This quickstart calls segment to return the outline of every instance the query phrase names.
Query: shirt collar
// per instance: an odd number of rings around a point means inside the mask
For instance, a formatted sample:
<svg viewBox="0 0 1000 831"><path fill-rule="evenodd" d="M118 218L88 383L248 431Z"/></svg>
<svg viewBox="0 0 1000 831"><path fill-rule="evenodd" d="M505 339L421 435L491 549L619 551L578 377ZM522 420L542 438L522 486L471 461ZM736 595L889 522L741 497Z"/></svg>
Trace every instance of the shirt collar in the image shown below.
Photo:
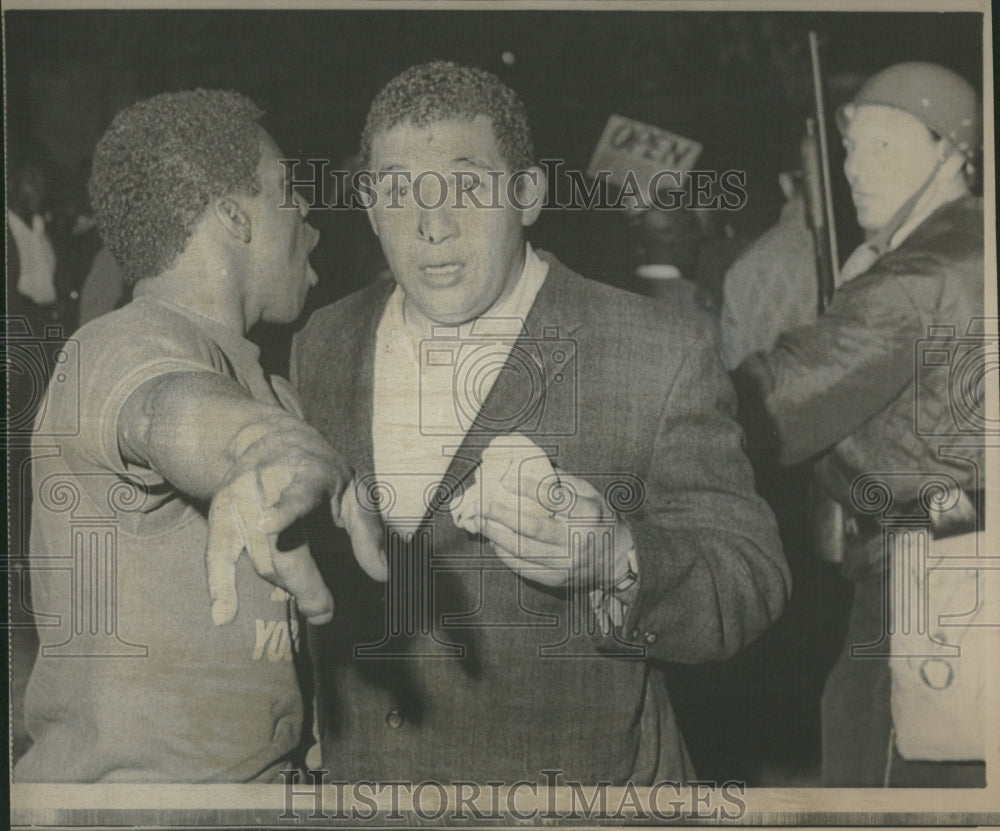
<svg viewBox="0 0 1000 831"><path fill-rule="evenodd" d="M172 311L186 317L215 342L237 366L248 369L259 367L260 348L238 332L208 317L202 315L184 306L163 298L147 295L135 298L132 302L151 303L167 307Z"/></svg>

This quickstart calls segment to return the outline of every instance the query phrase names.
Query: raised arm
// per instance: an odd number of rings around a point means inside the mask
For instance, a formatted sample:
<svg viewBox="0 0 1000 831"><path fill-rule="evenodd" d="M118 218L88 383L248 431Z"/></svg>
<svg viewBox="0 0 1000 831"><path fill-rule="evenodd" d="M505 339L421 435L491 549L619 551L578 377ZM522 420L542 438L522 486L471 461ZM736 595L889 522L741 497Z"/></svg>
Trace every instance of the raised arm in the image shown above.
<svg viewBox="0 0 1000 831"><path fill-rule="evenodd" d="M131 394L120 411L117 426L119 451L125 461L154 469L181 492L200 500L211 500L207 564L213 619L222 624L236 616L237 604L234 564L245 548L259 574L293 593L303 613L314 622L326 622L332 614L332 598L304 544L282 551L278 534L329 499L335 508L352 475L314 428L279 406L253 400L234 380L212 372L171 372L146 381Z"/></svg>
<svg viewBox="0 0 1000 831"><path fill-rule="evenodd" d="M762 424L761 434L755 438L764 453L773 453L782 464L796 464L824 450L849 435L898 396L914 375L914 346L922 333L922 322L912 295L932 288L921 284L921 275L937 268L930 258L909 258L901 264L880 264L839 291L826 313L812 324L782 335L772 351L752 354L739 367L734 376L750 415Z"/></svg>

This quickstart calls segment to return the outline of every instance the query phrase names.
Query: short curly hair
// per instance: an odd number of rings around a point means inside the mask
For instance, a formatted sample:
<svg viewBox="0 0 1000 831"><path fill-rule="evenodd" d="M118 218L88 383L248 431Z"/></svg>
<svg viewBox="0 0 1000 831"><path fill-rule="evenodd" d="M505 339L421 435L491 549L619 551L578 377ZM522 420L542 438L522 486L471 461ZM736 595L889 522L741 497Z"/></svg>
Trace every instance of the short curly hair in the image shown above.
<svg viewBox="0 0 1000 831"><path fill-rule="evenodd" d="M362 135L360 152L364 167L370 166L372 143L377 135L407 122L422 128L436 121L458 118L472 119L481 114L490 118L500 152L513 171L523 170L533 165L533 149L526 108L519 96L496 76L484 70L444 61L436 61L411 67L391 80L376 96L370 108Z"/></svg>
<svg viewBox="0 0 1000 831"><path fill-rule="evenodd" d="M251 101L235 91L197 90L161 94L136 103L118 114L96 147L88 191L102 238L122 268L129 283L159 274L171 266L187 245L192 232L213 199L236 193L255 195L262 189L258 173L261 110Z"/></svg>

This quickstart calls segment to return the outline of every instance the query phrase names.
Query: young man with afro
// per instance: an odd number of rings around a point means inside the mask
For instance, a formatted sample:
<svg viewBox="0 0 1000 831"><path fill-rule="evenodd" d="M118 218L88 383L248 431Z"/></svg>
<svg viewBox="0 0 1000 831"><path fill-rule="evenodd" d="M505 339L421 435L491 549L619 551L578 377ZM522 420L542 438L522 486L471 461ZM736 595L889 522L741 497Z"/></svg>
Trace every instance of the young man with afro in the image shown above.
<svg viewBox="0 0 1000 831"><path fill-rule="evenodd" d="M314 623L330 620L333 603L303 543L278 544L277 535L332 496L335 513L351 474L323 438L299 418L297 397L283 379L265 376L246 331L258 321L289 323L298 316L316 276L308 260L319 233L305 222L307 206L287 189L279 149L259 123L261 111L237 93L200 90L159 95L120 112L97 147L89 189L101 232L134 289L133 302L84 326L75 335L80 361L54 377L33 435L32 587L41 645L26 693L26 722L33 744L15 767L16 781L109 782L268 782L293 761L303 734L303 707L294 660L298 647L298 609Z"/></svg>

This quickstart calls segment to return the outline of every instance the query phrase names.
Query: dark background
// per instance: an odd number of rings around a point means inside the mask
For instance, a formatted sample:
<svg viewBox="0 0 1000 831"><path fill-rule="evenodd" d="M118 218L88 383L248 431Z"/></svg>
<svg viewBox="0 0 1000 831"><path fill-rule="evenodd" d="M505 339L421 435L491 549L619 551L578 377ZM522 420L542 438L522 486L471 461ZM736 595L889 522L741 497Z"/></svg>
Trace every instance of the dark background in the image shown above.
<svg viewBox="0 0 1000 831"><path fill-rule="evenodd" d="M812 105L807 31L819 31L830 103L846 98L866 74L902 59L941 61L982 88L981 16L974 14L937 14L389 11L87 11L6 13L7 125L11 140L45 154L74 185L85 178L87 161L100 134L121 107L157 92L201 86L238 89L267 111L266 124L288 156L327 158L337 167L354 152L369 102L385 82L412 63L441 58L475 64L496 73L520 93L528 107L538 158L563 158L568 168L584 169L610 113L619 113L698 140L704 147L698 168L747 170L750 198L746 208L729 219L741 237L751 237L773 223L781 201L775 176L788 165ZM594 233L594 217L549 210L532 233L582 272L614 282L616 268L607 233ZM315 257L324 282L312 299L319 304L356 286L344 272L339 244L361 227L339 211L312 220L326 236ZM502 62L504 52L514 53L514 65ZM839 141L831 136L838 167Z"/></svg>
<svg viewBox="0 0 1000 831"><path fill-rule="evenodd" d="M265 124L289 157L329 159L338 168L353 154L370 99L385 82L412 63L441 58L474 64L495 72L521 94L529 109L537 157L564 159L567 167L584 170L609 114L618 113L699 140L704 147L698 168L747 171L749 202L726 220L731 238L748 241L775 221L781 202L776 173L793 165L804 118L813 111L807 32L820 32L829 104L846 101L866 74L900 60L932 60L953 68L982 90L982 16L975 14L402 11L16 11L4 13L8 142L47 165L54 198L81 192L96 140L118 110L139 98L167 90L200 87L233 88L251 97L266 110ZM696 667L668 667L675 703L700 775L707 779L741 779L752 785L813 784L819 767L818 702L823 680L842 639L849 589L830 568L814 561L792 505L785 528L797 591L782 621L759 642L729 663ZM628 256L622 216L553 210L545 212L530 236L585 275L620 284ZM373 277L364 265L376 241L358 212L316 211L310 219L324 234L313 260L322 282L309 299L311 309L344 294ZM290 331L272 328L255 332L273 368L281 367ZM836 193L845 255L857 230L841 185ZM763 482L779 509L788 482ZM841 162L839 140L831 135L835 176Z"/></svg>

